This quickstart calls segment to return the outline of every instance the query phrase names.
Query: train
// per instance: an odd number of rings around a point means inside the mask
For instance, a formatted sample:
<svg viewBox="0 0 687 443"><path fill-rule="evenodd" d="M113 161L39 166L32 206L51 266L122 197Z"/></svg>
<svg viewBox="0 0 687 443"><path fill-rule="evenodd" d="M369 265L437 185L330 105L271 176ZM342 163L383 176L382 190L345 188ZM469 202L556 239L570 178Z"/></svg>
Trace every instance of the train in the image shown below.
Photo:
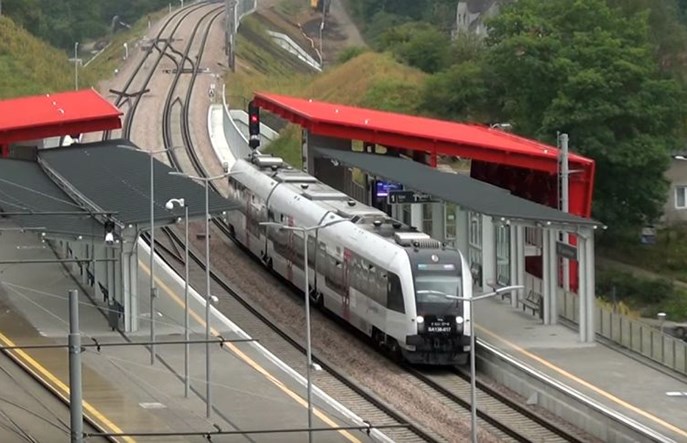
<svg viewBox="0 0 687 443"><path fill-rule="evenodd" d="M469 303L466 299L472 297L472 277L467 262L459 250L449 248L430 236L392 218L384 212L357 201L303 171L291 167L280 158L256 152L232 165L229 180L230 195L238 202L240 209L228 212L226 219L231 237L269 268L305 292L305 263L307 259L310 300L319 307L328 310L369 337L376 345L408 363L428 365L465 365L470 352Z"/></svg>

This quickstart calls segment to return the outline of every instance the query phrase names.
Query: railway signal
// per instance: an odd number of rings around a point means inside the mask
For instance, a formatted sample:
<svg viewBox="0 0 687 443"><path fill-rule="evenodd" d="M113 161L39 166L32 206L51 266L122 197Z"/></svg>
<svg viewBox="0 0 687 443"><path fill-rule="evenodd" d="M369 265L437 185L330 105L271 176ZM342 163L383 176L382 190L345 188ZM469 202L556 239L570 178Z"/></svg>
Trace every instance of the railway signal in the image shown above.
<svg viewBox="0 0 687 443"><path fill-rule="evenodd" d="M259 147L260 143L260 120L259 109L252 100L248 103L249 125L249 145L251 149L255 149Z"/></svg>

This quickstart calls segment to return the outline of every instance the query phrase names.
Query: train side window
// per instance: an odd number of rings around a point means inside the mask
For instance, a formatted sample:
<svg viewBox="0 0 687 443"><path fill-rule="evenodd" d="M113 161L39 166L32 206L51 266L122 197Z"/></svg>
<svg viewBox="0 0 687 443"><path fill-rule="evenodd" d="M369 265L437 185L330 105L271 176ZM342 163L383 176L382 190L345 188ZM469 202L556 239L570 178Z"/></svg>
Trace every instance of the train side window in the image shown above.
<svg viewBox="0 0 687 443"><path fill-rule="evenodd" d="M394 311L401 313L405 313L403 295L400 279L397 275L393 273L388 273L388 283L387 308Z"/></svg>

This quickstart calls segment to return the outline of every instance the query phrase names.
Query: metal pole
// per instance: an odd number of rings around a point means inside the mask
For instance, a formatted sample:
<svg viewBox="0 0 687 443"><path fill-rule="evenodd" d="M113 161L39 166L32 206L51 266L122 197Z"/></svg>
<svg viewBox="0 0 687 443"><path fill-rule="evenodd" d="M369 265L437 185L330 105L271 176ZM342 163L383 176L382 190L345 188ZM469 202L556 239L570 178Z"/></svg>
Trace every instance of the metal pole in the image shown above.
<svg viewBox="0 0 687 443"><path fill-rule="evenodd" d="M471 336L470 340L471 344L470 355L471 391L471 425L472 443L477 443L477 429L476 384L475 352L475 330L474 309L473 307L474 301L470 299L469 305L471 328Z"/></svg>
<svg viewBox="0 0 687 443"><path fill-rule="evenodd" d="M306 372L307 386L308 419L308 441L312 443L312 404L311 397L312 393L311 374L311 368L312 364L311 355L311 334L310 317L309 282L308 249L308 231L304 229L303 231L304 239L304 262L305 284L304 292L305 294L306 321L306 342L307 364Z"/></svg>
<svg viewBox="0 0 687 443"><path fill-rule="evenodd" d="M566 213L569 212L569 167L568 134L564 133L560 135L561 145L561 210ZM562 259L563 269L563 286L566 292L570 290L570 279L569 260L565 258ZM563 243L568 243L569 237L567 232L563 230Z"/></svg>
<svg viewBox="0 0 687 443"><path fill-rule="evenodd" d="M74 51L75 75L75 90L78 90L78 49L79 41L75 42Z"/></svg>
<svg viewBox="0 0 687 443"><path fill-rule="evenodd" d="M205 330L206 346L206 417L210 418L212 409L210 381L211 376L210 343L209 345L210 329L210 264L209 241L209 196L208 192L209 180L205 179L205 243L206 255L205 259L206 263L206 305L205 318L206 326Z"/></svg>
<svg viewBox="0 0 687 443"><path fill-rule="evenodd" d="M325 24L324 19L324 10L323 12L322 20L321 23L319 31L320 29L319 37L320 35L319 43L320 49L319 53L320 59L320 66L322 70L324 66L323 51L323 40L322 42L323 36L323 32Z"/></svg>
<svg viewBox="0 0 687 443"><path fill-rule="evenodd" d="M188 398L190 389L189 374L189 311L188 301L189 285L189 262L188 219L188 205L185 201L184 208L185 206L185 281L184 294L185 316L184 322L185 332L185 371L184 375L185 381L185 397Z"/></svg>
<svg viewBox="0 0 687 443"><path fill-rule="evenodd" d="M150 233L151 237L150 252L150 339L151 343L150 348L150 364L154 365L156 355L155 348L155 296L154 269L155 243L154 216L154 155L151 151L150 156Z"/></svg>
<svg viewBox="0 0 687 443"><path fill-rule="evenodd" d="M70 404L71 443L83 443L83 421L82 398L81 357L81 337L79 329L78 294L77 290L69 290L69 308L70 332L68 337L69 351L69 370Z"/></svg>

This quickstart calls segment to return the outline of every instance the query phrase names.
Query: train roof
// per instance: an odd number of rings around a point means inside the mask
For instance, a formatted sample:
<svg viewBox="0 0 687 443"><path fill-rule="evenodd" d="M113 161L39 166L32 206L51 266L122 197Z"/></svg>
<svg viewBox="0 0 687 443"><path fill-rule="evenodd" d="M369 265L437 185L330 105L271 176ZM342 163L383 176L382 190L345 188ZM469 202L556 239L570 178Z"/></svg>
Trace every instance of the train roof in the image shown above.
<svg viewBox="0 0 687 443"><path fill-rule="evenodd" d="M296 169L285 163L281 158L265 155L254 155L248 162L255 168L298 195L302 196L324 209L348 219L358 227L375 234L392 243L405 247L442 247L441 242L436 240L412 227L392 218L385 212L352 199L351 197L301 170Z"/></svg>

